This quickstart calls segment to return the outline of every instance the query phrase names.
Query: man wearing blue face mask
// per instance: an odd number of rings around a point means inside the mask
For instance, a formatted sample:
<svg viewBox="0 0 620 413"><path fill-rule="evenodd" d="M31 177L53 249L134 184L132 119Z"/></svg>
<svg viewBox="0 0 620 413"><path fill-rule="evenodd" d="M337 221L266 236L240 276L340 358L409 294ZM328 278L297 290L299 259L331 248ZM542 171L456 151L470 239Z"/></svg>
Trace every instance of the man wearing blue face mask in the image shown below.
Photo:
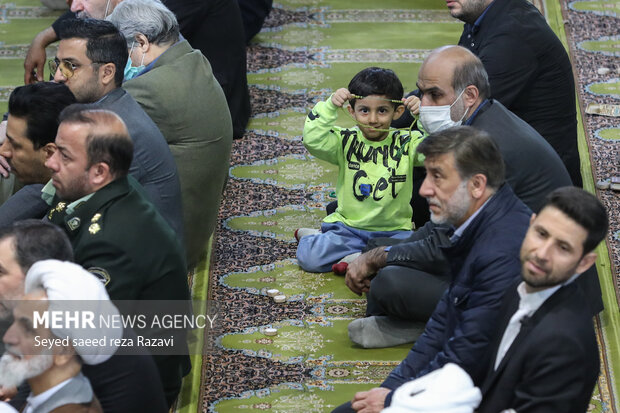
<svg viewBox="0 0 620 413"><path fill-rule="evenodd" d="M517 196L534 211L538 210L546 195L556 188L571 185L571 181L560 158L540 134L497 101L490 98L491 92L486 72L480 60L470 51L460 46L447 46L433 50L423 63L418 74L417 86L421 94L419 121L428 134L462 124L475 127L488 133L498 146L506 165L506 179ZM405 103L410 110L414 108L415 97L408 97Z"/></svg>
<svg viewBox="0 0 620 413"><path fill-rule="evenodd" d="M145 55L144 51L142 54L141 61L139 66L133 66L132 58L131 57L133 53L136 42L134 41L131 46L129 50L129 57L126 65L124 71L124 81L132 79L139 75L145 68L144 61Z"/></svg>

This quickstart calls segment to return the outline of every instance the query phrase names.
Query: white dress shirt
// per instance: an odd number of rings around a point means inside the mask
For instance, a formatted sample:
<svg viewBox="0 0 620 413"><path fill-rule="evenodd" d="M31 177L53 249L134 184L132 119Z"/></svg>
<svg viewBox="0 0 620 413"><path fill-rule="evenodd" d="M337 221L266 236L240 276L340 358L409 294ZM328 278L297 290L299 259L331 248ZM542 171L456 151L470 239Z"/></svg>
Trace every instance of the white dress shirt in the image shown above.
<svg viewBox="0 0 620 413"><path fill-rule="evenodd" d="M539 291L531 293L526 292L525 286L525 282L521 282L517 288L520 299L518 308L511 318L505 330L497 352L494 369L497 369L498 366L520 331L522 318L532 316L553 293L563 286L570 283L580 275L576 274L562 284L558 285Z"/></svg>

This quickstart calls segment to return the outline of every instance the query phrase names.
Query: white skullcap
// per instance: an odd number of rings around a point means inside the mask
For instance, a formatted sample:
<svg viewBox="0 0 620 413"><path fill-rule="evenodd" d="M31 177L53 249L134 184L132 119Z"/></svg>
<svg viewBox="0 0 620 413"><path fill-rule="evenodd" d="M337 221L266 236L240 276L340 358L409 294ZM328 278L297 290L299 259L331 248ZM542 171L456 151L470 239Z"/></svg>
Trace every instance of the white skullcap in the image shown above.
<svg viewBox="0 0 620 413"><path fill-rule="evenodd" d="M0 413L17 413L19 412L15 409L9 404L5 402L0 401Z"/></svg>
<svg viewBox="0 0 620 413"><path fill-rule="evenodd" d="M412 381L405 383L394 392L390 406L382 411L383 413L472 413L482 399L480 390L474 386L470 376L456 364L448 363L444 367Z"/></svg>
<svg viewBox="0 0 620 413"><path fill-rule="evenodd" d="M49 311L92 311L95 315L95 329L89 328L51 328L52 333L59 338L69 337L76 351L81 357L84 363L90 365L99 364L108 360L116 351L118 347L109 343L123 337L123 328L106 327L99 324L100 316L108 319L119 316L118 310L110 300L105 287L97 277L87 271L77 264L55 260L43 260L33 264L26 275L25 284L25 293L28 294L37 289L44 289L50 304ZM87 339L100 341L105 338L105 345L80 345L80 343Z"/></svg>

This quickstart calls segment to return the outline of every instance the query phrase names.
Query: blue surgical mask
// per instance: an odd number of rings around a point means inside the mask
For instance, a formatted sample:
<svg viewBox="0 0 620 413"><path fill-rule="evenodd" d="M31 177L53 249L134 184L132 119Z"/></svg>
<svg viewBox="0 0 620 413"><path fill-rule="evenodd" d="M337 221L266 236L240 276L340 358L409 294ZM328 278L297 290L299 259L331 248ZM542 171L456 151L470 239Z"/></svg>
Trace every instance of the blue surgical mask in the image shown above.
<svg viewBox="0 0 620 413"><path fill-rule="evenodd" d="M144 53L143 53L141 65L136 67L131 64L133 64L131 58L129 57L127 61L127 63L124 69L124 81L127 81L134 78L143 70L145 66L143 65L144 59ZM130 57L132 52L135 43L132 43L131 49L130 50L129 55Z"/></svg>

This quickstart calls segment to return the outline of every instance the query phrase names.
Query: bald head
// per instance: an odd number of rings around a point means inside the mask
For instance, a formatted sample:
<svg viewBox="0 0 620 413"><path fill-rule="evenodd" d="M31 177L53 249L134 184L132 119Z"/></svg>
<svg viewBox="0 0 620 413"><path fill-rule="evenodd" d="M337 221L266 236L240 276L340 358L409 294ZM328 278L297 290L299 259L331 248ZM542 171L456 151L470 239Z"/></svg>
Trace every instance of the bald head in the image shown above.
<svg viewBox="0 0 620 413"><path fill-rule="evenodd" d="M480 59L465 47L449 45L435 49L427 56L421 67L420 72L436 73L436 77L440 77L445 81L449 82L456 94L460 94L464 89L471 85L476 87L480 101L490 97L490 87L487 73Z"/></svg>

